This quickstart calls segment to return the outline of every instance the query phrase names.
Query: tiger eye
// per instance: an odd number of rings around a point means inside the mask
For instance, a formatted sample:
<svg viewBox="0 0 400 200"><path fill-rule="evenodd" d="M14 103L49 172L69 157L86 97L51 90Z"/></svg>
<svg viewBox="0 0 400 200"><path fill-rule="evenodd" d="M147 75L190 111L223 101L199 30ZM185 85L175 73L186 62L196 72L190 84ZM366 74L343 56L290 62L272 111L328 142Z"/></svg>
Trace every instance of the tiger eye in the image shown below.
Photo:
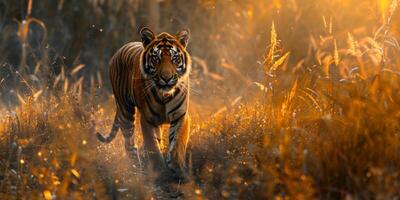
<svg viewBox="0 0 400 200"><path fill-rule="evenodd" d="M179 64L181 60L179 56L175 56L173 59L173 61L175 64Z"/></svg>

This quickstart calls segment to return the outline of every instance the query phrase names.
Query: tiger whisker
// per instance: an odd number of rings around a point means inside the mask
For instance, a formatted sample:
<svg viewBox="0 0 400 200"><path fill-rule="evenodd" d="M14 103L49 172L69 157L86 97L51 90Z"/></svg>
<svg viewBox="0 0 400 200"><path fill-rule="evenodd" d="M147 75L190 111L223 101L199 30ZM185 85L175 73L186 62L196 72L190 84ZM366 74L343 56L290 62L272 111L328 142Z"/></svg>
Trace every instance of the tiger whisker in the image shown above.
<svg viewBox="0 0 400 200"><path fill-rule="evenodd" d="M192 88L188 88L190 89L190 92L192 92L197 95L200 95L201 93L201 92Z"/></svg>
<svg viewBox="0 0 400 200"><path fill-rule="evenodd" d="M189 89L189 91L194 93L198 95L200 95L200 91L193 88L194 87L189 87L185 85L186 89Z"/></svg>
<svg viewBox="0 0 400 200"><path fill-rule="evenodd" d="M194 90L192 91L192 89L187 87L186 85L181 85L181 87L180 88L186 93L190 92L188 91L195 93L193 94L200 95L200 94L198 91Z"/></svg>
<svg viewBox="0 0 400 200"><path fill-rule="evenodd" d="M155 84L153 83L155 82L150 82L149 84L145 85L144 89L144 93L145 97L148 97L149 93L150 95L151 89Z"/></svg>
<svg viewBox="0 0 400 200"><path fill-rule="evenodd" d="M154 86L154 83L152 82L149 83L151 84L145 85L144 90L146 90Z"/></svg>
<svg viewBox="0 0 400 200"><path fill-rule="evenodd" d="M183 91L181 92L187 93L187 89L184 84L182 84L177 87L181 90Z"/></svg>

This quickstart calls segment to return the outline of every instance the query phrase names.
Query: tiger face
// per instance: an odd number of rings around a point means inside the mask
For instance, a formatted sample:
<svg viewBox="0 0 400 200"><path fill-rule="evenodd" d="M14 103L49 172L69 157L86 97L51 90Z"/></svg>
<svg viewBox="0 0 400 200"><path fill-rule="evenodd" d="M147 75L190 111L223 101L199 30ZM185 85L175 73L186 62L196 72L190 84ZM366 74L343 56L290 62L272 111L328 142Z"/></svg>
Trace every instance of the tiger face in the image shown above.
<svg viewBox="0 0 400 200"><path fill-rule="evenodd" d="M177 87L179 87L186 80L191 68L191 60L186 48L189 38L189 30L183 30L179 32L174 36L164 32L156 36L149 28L143 28L140 33L144 49L143 53L141 56L141 73L144 78L151 81L151 84L158 88L162 93L163 96L168 96L173 94Z"/></svg>

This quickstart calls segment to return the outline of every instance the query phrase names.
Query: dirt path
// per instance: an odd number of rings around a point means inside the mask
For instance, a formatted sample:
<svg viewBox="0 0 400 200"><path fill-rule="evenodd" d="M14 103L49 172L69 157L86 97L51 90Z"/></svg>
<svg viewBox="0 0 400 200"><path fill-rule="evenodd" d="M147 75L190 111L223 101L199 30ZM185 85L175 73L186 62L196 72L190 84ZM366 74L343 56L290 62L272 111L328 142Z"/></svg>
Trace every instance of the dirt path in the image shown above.
<svg viewBox="0 0 400 200"><path fill-rule="evenodd" d="M102 179L107 188L106 192L110 197L110 199L162 199L182 199L181 197L177 197L177 193L168 193L163 191L160 187L155 185L154 181L156 177L156 174L146 172L142 170L139 163L131 159L126 153L124 147L123 140L119 134L116 139L109 144L98 144L96 151L96 165L97 173L105 174Z"/></svg>

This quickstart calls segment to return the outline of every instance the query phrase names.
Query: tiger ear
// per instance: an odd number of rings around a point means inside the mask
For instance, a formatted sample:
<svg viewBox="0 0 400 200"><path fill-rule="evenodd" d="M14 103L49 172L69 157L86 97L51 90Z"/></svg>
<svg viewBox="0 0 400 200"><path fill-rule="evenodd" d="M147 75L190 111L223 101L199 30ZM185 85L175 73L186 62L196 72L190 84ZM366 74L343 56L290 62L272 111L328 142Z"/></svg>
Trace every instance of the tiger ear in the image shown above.
<svg viewBox="0 0 400 200"><path fill-rule="evenodd" d="M177 40L186 48L188 44L190 36L190 32L189 29L184 29L180 31L176 34L176 36Z"/></svg>
<svg viewBox="0 0 400 200"><path fill-rule="evenodd" d="M141 29L140 32L141 39L144 46L145 47L151 43L154 39L155 38L154 33L147 27L145 27Z"/></svg>

